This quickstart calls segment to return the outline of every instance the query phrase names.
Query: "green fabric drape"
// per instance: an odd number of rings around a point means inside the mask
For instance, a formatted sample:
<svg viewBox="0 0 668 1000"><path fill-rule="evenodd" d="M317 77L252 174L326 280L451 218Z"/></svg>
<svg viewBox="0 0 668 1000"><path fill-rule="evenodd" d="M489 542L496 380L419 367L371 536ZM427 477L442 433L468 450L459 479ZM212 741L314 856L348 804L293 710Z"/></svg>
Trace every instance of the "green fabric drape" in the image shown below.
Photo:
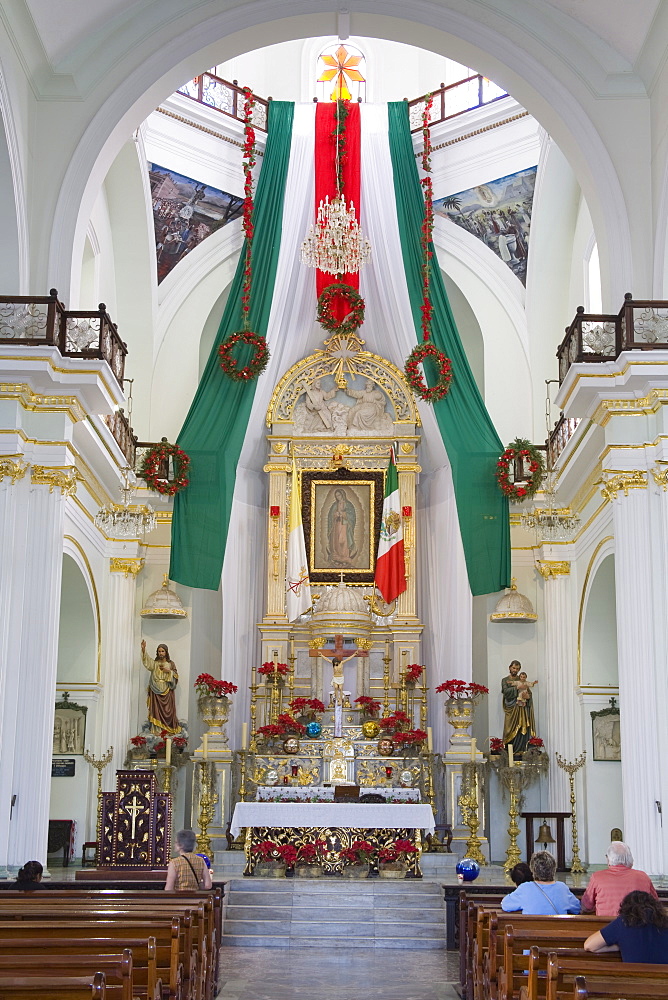
<svg viewBox="0 0 668 1000"><path fill-rule="evenodd" d="M187 489L175 496L171 540L170 578L186 586L216 590L220 582L239 458L249 420L257 383L233 381L219 367L218 348L230 333L242 328L241 300L245 252L242 250L218 333L191 407L177 440L179 445L190 457L190 483ZM252 254L253 277L249 328L266 336L280 246L284 197L291 145L294 103L273 101L269 108L268 138L256 192L254 214L255 229ZM251 355L251 349L243 346L234 348L243 365Z"/></svg>
<svg viewBox="0 0 668 1000"><path fill-rule="evenodd" d="M472 374L460 340L434 250L430 275L430 291L433 308L432 341L452 362L453 379L447 396L434 404L434 410L451 466L460 528L471 591L475 595L495 592L510 584L510 539L508 502L499 489L495 478L496 462L503 449ZM421 316L422 290L421 271L422 253L420 241L424 202L410 132L406 101L388 104L390 150L393 167L395 195L404 265L417 338L421 341Z"/></svg>

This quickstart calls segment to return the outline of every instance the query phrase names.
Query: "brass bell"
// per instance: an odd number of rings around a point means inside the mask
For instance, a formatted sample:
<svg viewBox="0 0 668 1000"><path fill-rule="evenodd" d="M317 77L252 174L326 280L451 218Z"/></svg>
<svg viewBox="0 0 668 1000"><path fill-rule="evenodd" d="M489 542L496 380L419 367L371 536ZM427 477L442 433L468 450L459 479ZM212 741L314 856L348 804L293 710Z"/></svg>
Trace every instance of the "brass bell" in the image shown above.
<svg viewBox="0 0 668 1000"><path fill-rule="evenodd" d="M552 836L550 827L545 818L538 831L538 835L535 839L535 843L541 844L547 849L547 844L554 843L556 842Z"/></svg>

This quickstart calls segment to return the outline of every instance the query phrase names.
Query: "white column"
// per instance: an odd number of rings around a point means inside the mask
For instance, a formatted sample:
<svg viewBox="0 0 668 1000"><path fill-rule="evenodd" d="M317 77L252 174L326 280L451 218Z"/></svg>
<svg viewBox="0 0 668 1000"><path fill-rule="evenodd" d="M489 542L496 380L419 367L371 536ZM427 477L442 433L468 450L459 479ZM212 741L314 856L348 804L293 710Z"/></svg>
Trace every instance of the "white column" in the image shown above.
<svg viewBox="0 0 668 1000"><path fill-rule="evenodd" d="M543 709L542 716L546 723L546 730L537 734L544 740L546 749L550 756L549 793L549 809L557 811L570 811L568 776L556 764L555 751L568 760L573 760L583 749L575 739L577 711L575 692L577 681L575 626L569 561L541 559L536 566L544 580L545 652L543 690L535 689Z"/></svg>
<svg viewBox="0 0 668 1000"><path fill-rule="evenodd" d="M106 772L106 782L103 787L113 787L115 771L123 767L134 714L131 706L133 670L139 669L139 647L135 647L134 625L136 590L136 577L144 564L141 558L112 558L110 560L110 577L107 584L107 602L105 620L103 674L102 680L103 686L102 718L96 756L106 753L109 747L113 746L115 752Z"/></svg>
<svg viewBox="0 0 668 1000"><path fill-rule="evenodd" d="M19 662L23 608L23 582L25 566L23 555L25 548L25 515L28 503L28 481L22 481L26 468L22 461L13 459L0 459L0 471L3 475L0 486L0 611L0 878L6 878L9 874L7 867L12 795L19 680L20 674L18 669L11 668Z"/></svg>
<svg viewBox="0 0 668 1000"><path fill-rule="evenodd" d="M23 549L24 571L24 606L19 660L14 664L19 673L19 682L12 793L17 795L10 827L8 862L10 866L20 866L27 860L35 859L46 865L58 643L62 565L64 504L63 492L73 492L76 487L75 475L33 466L28 494L27 535L29 542Z"/></svg>
<svg viewBox="0 0 668 1000"><path fill-rule="evenodd" d="M661 778L660 733L665 733L665 719L658 718L656 689L665 685L665 650L656 649L655 637L657 582L652 575L653 549L662 549L659 538L652 532L652 507L646 473L631 472L615 477L614 485L606 487L613 504L615 535L615 565L622 771L624 798L624 839L631 847L637 867L655 875L664 871L661 820L656 804L661 798ZM660 569L665 575L665 561ZM665 606L660 615L665 618Z"/></svg>

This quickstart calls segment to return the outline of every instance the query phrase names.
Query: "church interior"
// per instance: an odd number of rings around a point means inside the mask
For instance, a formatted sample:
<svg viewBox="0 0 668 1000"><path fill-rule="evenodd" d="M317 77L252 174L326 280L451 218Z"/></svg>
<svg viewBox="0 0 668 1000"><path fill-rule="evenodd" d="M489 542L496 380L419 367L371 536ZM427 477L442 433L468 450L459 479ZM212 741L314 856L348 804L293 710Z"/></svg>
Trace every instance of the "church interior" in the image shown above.
<svg viewBox="0 0 668 1000"><path fill-rule="evenodd" d="M625 844L661 902L668 897L668 841L661 810L668 797L668 429L668 32L666 0L407 0L402 5L366 0L348 9L321 2L0 0L0 996L111 995L236 1000L300 997L313 984L326 1000L358 995L441 1000L546 996L556 918L549 909L515 915L509 945L501 904L516 866L544 850L578 901L554 963L554 996L587 996L603 961L581 949L608 921L585 911L592 875L615 865L608 845ZM668 996L664 986L622 980L623 958L596 996ZM39 862L42 893L17 888L30 861ZM35 940L19 948L15 920L31 917ZM183 873L195 853L211 868Z"/></svg>

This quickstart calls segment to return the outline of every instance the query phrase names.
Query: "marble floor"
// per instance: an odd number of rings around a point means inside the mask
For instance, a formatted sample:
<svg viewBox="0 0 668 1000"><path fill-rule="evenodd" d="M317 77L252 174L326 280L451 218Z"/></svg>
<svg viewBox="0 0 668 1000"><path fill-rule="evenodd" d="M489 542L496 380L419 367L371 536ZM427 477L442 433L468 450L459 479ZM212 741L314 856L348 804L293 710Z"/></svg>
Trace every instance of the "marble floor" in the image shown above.
<svg viewBox="0 0 668 1000"><path fill-rule="evenodd" d="M218 1000L311 1000L316 997L320 1000L387 1000L460 1000L455 988L459 978L458 954L444 951L395 952L377 949L347 951L344 940L332 944L332 948L280 949L230 946L221 949Z"/></svg>

